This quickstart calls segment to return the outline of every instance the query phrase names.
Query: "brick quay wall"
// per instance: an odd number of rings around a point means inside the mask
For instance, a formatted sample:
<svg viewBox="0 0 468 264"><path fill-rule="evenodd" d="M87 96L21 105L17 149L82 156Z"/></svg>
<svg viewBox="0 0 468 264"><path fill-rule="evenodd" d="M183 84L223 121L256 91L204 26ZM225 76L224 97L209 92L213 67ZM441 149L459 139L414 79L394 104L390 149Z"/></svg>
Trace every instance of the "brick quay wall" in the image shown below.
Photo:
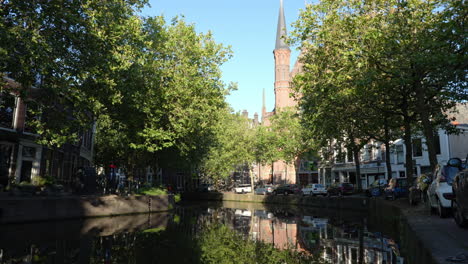
<svg viewBox="0 0 468 264"><path fill-rule="evenodd" d="M36 221L55 220L79 218L109 216L168 211L174 207L174 201L173 197L168 195L156 196L126 196L108 195L106 196L68 196L46 197L2 197L0 200L0 224L29 222Z"/></svg>

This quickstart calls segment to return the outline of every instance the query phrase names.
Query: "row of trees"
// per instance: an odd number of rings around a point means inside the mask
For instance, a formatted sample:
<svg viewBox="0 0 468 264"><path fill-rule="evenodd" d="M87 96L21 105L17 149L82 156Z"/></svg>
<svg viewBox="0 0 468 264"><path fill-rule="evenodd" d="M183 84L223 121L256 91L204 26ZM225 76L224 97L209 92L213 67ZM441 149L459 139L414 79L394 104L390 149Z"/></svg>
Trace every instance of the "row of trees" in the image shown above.
<svg viewBox="0 0 468 264"><path fill-rule="evenodd" d="M251 121L230 109L224 99L235 88L235 84L227 85L221 81L220 66L232 56L230 49L215 42L211 34L197 33L193 25L187 24L183 19L175 18L168 23L163 17L141 17L138 12L147 2L143 0L88 0L84 1L36 0L31 1L9 0L0 2L0 36L0 72L22 85L15 92L26 101L34 115L40 116L35 123L39 143L52 147L59 147L64 144L78 141L82 131L95 127L96 132L95 161L98 165L114 164L126 167L130 173L135 169L150 166L172 167L190 172L200 172L207 178L216 182L226 178L239 166L248 166L251 170L253 163L265 165L279 159L292 163L308 146L302 142L303 135L297 114L289 108L279 112L271 119L271 127L254 126ZM1 90L13 88L2 85Z"/></svg>
<svg viewBox="0 0 468 264"><path fill-rule="evenodd" d="M305 139L304 130L300 123L299 115L295 109L284 108L277 112L274 116L270 117L270 126L257 125L246 117L228 110L224 111L222 119L213 142L206 157L203 161L200 170L206 178L217 183L227 179L236 168L240 166L249 168L249 173L251 177L251 184L254 185L254 179L253 164L260 166L271 165L272 171L274 161L282 160L291 165L296 165L297 158L311 152L311 141Z"/></svg>
<svg viewBox="0 0 468 264"><path fill-rule="evenodd" d="M162 17L141 17L138 12L146 4L146 0L91 0L79 1L43 0L8 0L0 2L0 72L20 83L22 88L16 91L23 99L33 101L39 106L35 114L42 117L36 124L40 143L54 147L79 140L80 132L96 125L96 164L116 163L131 168L164 162L188 169L199 164L208 151L227 106L225 98L235 86L221 82L220 66L233 55L229 48L215 42L211 34L197 33L193 25L185 23L183 19L175 18L169 23ZM33 90L40 95L32 97Z"/></svg>
<svg viewBox="0 0 468 264"><path fill-rule="evenodd" d="M359 176L359 151L371 138L385 143L388 158L391 141L403 136L406 149L406 175L413 175L412 150L412 135L421 132L426 137L431 167L435 167L437 163L434 135L439 127L450 128L448 114L458 102L466 102L468 95L466 76L467 62L466 1L434 0L374 0L368 1L346 0L341 1L325 0L317 4L309 5L301 13L290 41L299 45L302 52L300 60L303 64L302 72L294 78L294 87L302 96L300 103L303 125L316 146L326 146L333 141L353 152L357 171ZM387 158L387 167L391 176L391 167Z"/></svg>

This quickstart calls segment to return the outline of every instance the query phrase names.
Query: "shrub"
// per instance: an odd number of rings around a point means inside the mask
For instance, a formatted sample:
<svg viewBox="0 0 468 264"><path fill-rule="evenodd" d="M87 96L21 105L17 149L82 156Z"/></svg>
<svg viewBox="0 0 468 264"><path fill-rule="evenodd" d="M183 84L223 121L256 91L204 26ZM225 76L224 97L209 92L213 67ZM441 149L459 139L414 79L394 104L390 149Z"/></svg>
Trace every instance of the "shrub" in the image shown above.
<svg viewBox="0 0 468 264"><path fill-rule="evenodd" d="M33 178L32 183L33 184L37 186L49 186L54 185L56 181L55 180L54 178L48 175L44 177L42 177L38 176Z"/></svg>
<svg viewBox="0 0 468 264"><path fill-rule="evenodd" d="M138 193L140 194L156 196L159 195L166 195L167 193L166 189L162 187L144 187L140 189Z"/></svg>

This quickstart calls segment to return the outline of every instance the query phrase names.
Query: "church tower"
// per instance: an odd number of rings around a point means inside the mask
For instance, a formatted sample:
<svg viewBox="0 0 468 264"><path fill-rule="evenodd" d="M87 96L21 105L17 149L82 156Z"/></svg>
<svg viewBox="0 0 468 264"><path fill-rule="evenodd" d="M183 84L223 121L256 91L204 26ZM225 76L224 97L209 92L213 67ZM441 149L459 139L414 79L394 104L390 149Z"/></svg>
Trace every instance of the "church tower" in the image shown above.
<svg viewBox="0 0 468 264"><path fill-rule="evenodd" d="M277 29L276 42L275 48L273 52L275 61L275 81L274 85L275 93L275 111L278 111L281 107L294 106L295 104L294 100L290 96L291 91L290 88L290 57L291 51L289 47L285 42L285 38L287 34L285 18L283 6L283 0L280 0L280 8L279 12Z"/></svg>

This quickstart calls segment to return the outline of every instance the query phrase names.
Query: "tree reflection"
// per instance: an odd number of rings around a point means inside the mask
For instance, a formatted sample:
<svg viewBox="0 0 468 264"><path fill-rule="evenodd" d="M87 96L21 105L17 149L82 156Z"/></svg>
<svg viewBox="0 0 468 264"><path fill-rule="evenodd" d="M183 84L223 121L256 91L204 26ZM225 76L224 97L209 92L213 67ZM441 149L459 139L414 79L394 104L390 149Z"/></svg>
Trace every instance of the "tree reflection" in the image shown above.
<svg viewBox="0 0 468 264"><path fill-rule="evenodd" d="M91 221L101 221L107 225L89 224L79 230L88 230L84 233L75 232L39 239L18 243L0 243L0 264L64 263L90 264L97 263L194 263L220 264L229 263L255 264L268 263L288 264L311 263L393 263L399 258L398 246L395 242L376 233L369 232L364 223L354 220L350 221L340 218L323 218L295 213L283 210L268 211L264 209L212 208L199 209L179 207L175 209L171 217L165 217L163 221L152 221L160 219L146 216L147 221L142 221L136 226L124 225L120 228L114 228L121 223L130 220L125 218L114 218L107 221L96 219ZM31 225L26 230L39 230L40 226ZM134 222L144 216L130 216ZM19 233L13 233L6 236L13 237ZM108 226L113 228L101 229Z"/></svg>
<svg viewBox="0 0 468 264"><path fill-rule="evenodd" d="M277 249L271 244L260 241L256 241L248 239L224 225L219 224L215 224L208 227L201 235L198 242L201 253L201 262L209 264L228 263L263 264L280 263L296 264L305 263L326 263L317 257L292 250L283 250Z"/></svg>

